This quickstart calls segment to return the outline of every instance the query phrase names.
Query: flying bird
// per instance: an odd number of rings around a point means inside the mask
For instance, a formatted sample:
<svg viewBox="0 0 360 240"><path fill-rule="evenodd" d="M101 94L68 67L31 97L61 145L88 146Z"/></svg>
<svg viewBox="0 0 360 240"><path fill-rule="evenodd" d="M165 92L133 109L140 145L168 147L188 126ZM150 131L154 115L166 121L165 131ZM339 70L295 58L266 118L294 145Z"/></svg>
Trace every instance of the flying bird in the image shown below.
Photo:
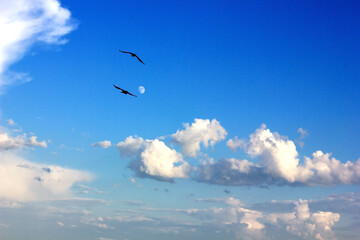
<svg viewBox="0 0 360 240"><path fill-rule="evenodd" d="M131 54L132 57L136 57L141 63L145 65L145 63L134 53L125 51L119 50L119 52L130 54Z"/></svg>
<svg viewBox="0 0 360 240"><path fill-rule="evenodd" d="M121 90L121 93L126 94L124 95L128 94L132 96L137 97L137 96L129 92L128 91L121 88L113 84L113 86L117 89Z"/></svg>

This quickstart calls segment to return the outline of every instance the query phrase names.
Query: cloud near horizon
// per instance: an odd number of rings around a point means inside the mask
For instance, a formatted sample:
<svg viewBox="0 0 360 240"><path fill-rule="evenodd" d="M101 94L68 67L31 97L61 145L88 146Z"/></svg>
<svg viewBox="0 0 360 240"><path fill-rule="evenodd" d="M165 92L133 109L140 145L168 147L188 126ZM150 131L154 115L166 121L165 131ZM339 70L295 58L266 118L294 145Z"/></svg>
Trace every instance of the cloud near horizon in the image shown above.
<svg viewBox="0 0 360 240"><path fill-rule="evenodd" d="M71 188L75 183L87 181L91 181L94 177L91 173L84 171L66 168L54 165L42 164L30 162L19 156L18 150L29 147L48 147L45 141L38 142L36 136L32 136L28 138L25 134L14 137L9 136L5 131L5 128L0 126L0 177L1 181L0 188L0 200L25 202L30 201L52 200L71 196Z"/></svg>
<svg viewBox="0 0 360 240"><path fill-rule="evenodd" d="M204 223L213 224L220 226L234 227L239 230L239 229L253 237L257 235L262 239L273 239L267 235L266 230L269 227L274 227L281 230L304 239L315 239L319 240L328 239L337 239L331 228L340 220L340 214L335 212L327 211L310 211L309 205L309 201L300 199L297 201L292 201L293 210L284 212L268 211L261 211L254 209L245 208L238 198L215 198L213 199L199 199L196 201L212 203L223 203L226 207L214 207L198 209L183 209L173 210L193 217L199 219Z"/></svg>
<svg viewBox="0 0 360 240"><path fill-rule="evenodd" d="M0 172L0 177L1 181L0 188L0 199L23 202L32 201L54 200L57 199L71 196L71 187L76 183L90 181L95 177L89 172L66 168L54 165L40 164L30 162L10 152L0 152L0 163L1 167Z"/></svg>
<svg viewBox="0 0 360 240"><path fill-rule="evenodd" d="M10 65L22 58L28 49L36 42L44 42L48 44L63 44L67 41L61 38L76 28L76 24L71 21L71 15L70 11L60 6L59 0L13 0L11 1L2 1L0 12L0 28L1 32L6 33L6 37L1 37L0 42L0 94L4 92L4 88L15 83L19 83L29 81L30 77L25 73L18 73L8 70Z"/></svg>

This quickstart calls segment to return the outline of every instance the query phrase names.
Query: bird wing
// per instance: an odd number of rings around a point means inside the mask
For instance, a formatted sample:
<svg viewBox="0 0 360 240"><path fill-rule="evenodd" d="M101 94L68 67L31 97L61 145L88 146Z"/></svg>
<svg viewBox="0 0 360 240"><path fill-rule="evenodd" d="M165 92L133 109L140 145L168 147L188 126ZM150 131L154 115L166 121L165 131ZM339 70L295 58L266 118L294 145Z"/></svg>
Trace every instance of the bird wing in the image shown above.
<svg viewBox="0 0 360 240"><path fill-rule="evenodd" d="M119 50L119 52L131 54L132 54L134 53L130 52Z"/></svg>
<svg viewBox="0 0 360 240"><path fill-rule="evenodd" d="M114 87L120 90L125 91L125 90L113 84Z"/></svg>
<svg viewBox="0 0 360 240"><path fill-rule="evenodd" d="M132 96L137 97L137 96L129 92L127 93Z"/></svg>
<svg viewBox="0 0 360 240"><path fill-rule="evenodd" d="M145 65L145 64L136 54L135 56L139 61Z"/></svg>

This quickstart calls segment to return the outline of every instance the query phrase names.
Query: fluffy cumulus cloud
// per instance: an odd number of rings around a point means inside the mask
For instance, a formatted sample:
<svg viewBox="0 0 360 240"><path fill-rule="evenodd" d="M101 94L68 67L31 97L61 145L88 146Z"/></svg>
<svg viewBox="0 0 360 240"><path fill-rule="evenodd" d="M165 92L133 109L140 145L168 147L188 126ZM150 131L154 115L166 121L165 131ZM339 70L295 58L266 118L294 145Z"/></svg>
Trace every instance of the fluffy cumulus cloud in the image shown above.
<svg viewBox="0 0 360 240"><path fill-rule="evenodd" d="M360 180L360 160L353 162L349 161L345 163L331 157L331 154L320 151L313 153L312 158L305 157L302 164L298 157L298 153L294 142L276 133L271 132L264 124L252 134L251 133L249 140L238 143L237 137L232 142L228 141L228 145L231 149L236 150L237 146L241 146L248 155L253 158L258 158L258 163L253 163L246 160L228 159L222 159L216 162L207 163L199 167L197 178L198 181L224 185L246 185L275 184L282 185L286 184L295 185L324 185L347 184L358 184Z"/></svg>
<svg viewBox="0 0 360 240"><path fill-rule="evenodd" d="M173 178L188 178L192 167L183 159L182 155L176 152L176 150L170 148L163 142L157 139L151 140L143 140L145 139L130 136L123 141L118 143L117 146L122 156L130 157L134 159L130 162L130 168L140 177L148 177L163 181L173 181Z"/></svg>
<svg viewBox="0 0 360 240"><path fill-rule="evenodd" d="M78 182L89 181L93 179L93 175L87 172L62 167L54 165L38 164L30 162L10 152L0 152L0 177L1 181L0 188L0 199L3 199L13 201L28 201L49 200L71 195L71 187Z"/></svg>
<svg viewBox="0 0 360 240"><path fill-rule="evenodd" d="M104 141L98 142L91 145L91 146L96 147L100 147L105 149L111 147L111 141L105 140Z"/></svg>
<svg viewBox="0 0 360 240"><path fill-rule="evenodd" d="M217 142L225 139L227 134L226 130L222 127L218 121L214 119L210 121L209 119L195 119L194 123L190 125L188 123L184 124L185 130L178 131L171 136L174 142L181 145L183 153L189 156L196 157L197 152L200 150L200 143L202 143L205 147L212 146Z"/></svg>
<svg viewBox="0 0 360 240"><path fill-rule="evenodd" d="M36 136L32 136L28 137L27 136L26 134L20 135L13 137L9 136L9 134L5 132L3 132L0 128L0 151L4 151L12 149L16 149L26 147L42 147L46 148L47 144L44 140L40 142L38 141Z"/></svg>
<svg viewBox="0 0 360 240"><path fill-rule="evenodd" d="M71 21L71 14L67 9L63 8L57 0L10 0L12 1L1 0L0 17L0 31L5 37L0 38L0 94L6 86L18 81L25 81L29 80L28 74L19 73L15 73L8 70L10 65L20 59L31 46L35 42L39 41L51 44L62 44L66 42L62 37L72 31L76 26Z"/></svg>
<svg viewBox="0 0 360 240"><path fill-rule="evenodd" d="M236 225L243 228L247 230L251 230L256 231L264 229L266 227L257 220L262 217L262 213L257 211L252 210L240 207L234 207L230 206L230 207L219 208L217 207L201 209L197 209L179 210L179 211L191 216L197 218L201 220L205 223L209 223L223 225Z"/></svg>
<svg viewBox="0 0 360 240"><path fill-rule="evenodd" d="M264 124L249 136L249 140L241 140L236 137L227 141L227 146L235 152L239 147L251 158L258 161L250 161L246 159L226 158L215 161L204 154L200 155L209 160L199 160L199 166L192 167L184 160L184 156L196 157L202 143L206 147L226 138L226 131L217 120L195 119L194 123L184 125L185 129L171 135L172 141L181 146L183 155L168 147L164 142L157 139L153 140L145 140L140 137L129 137L124 141L117 144L122 157L133 158L129 166L139 177L148 177L160 180L171 181L175 178L186 178L191 176L194 180L211 184L241 186L246 185L254 185L262 187L269 185L290 185L294 186L307 185L319 185L323 186L341 184L360 184L360 159L355 162L342 162L332 157L330 153L324 153L320 150L313 153L311 158L305 156L301 162L294 141L275 132L271 132Z"/></svg>
<svg viewBox="0 0 360 240"><path fill-rule="evenodd" d="M340 214L328 211L326 212L321 211L313 213L310 212L307 200L301 200L294 203L295 205L294 211L289 213L274 213L267 215L263 220L271 224L275 224L277 227L284 228L290 233L298 236L304 239L315 239L319 240L328 239L337 239L332 229L336 222L340 221Z"/></svg>

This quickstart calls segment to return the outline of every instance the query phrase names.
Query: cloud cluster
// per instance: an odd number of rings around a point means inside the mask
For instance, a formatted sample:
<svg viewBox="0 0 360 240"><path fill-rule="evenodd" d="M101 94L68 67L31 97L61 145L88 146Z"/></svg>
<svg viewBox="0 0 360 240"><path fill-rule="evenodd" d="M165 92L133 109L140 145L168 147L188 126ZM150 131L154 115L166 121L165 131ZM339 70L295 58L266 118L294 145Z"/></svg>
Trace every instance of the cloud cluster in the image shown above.
<svg viewBox="0 0 360 240"><path fill-rule="evenodd" d="M143 140L145 139L130 136L123 141L118 143L117 146L122 156L132 157L133 159L130 164L130 168L140 177L148 177L164 181L173 181L173 178L188 178L191 171L191 167L176 150L170 148L163 142L157 139L151 140Z"/></svg>
<svg viewBox="0 0 360 240"><path fill-rule="evenodd" d="M310 212L307 200L293 201L294 209L292 212L278 213L266 213L255 210L244 208L241 203L239 206L240 201L237 199L223 198L225 199L198 199L198 201L205 202L223 203L228 207L219 208L191 209L178 211L197 218L205 222L210 222L223 225L233 225L241 227L241 225L245 225L245 230L256 232L265 230L269 226L279 228L304 239L316 239L320 240L325 239L336 239L332 228L340 218L340 214L328 211Z"/></svg>
<svg viewBox="0 0 360 240"><path fill-rule="evenodd" d="M324 185L347 184L358 184L360 180L360 160L343 163L336 159L331 157L331 154L320 151L313 153L312 158L304 157L304 163L300 163L297 150L294 142L276 133L273 133L263 125L252 134L251 133L249 140L239 142L237 138L228 142L228 146L233 150L240 146L250 157L259 159L258 163L253 163L246 160L228 159L222 159L216 162L206 164L200 167L197 178L198 181L224 185L256 185L265 184L269 185L274 184L282 185L286 184L291 185Z"/></svg>
<svg viewBox="0 0 360 240"><path fill-rule="evenodd" d="M8 71L9 65L22 58L31 45L38 41L44 42L50 44L62 44L66 42L62 37L74 29L77 26L71 22L71 14L67 9L63 8L57 0L13 0L9 1L1 1L0 16L0 31L5 37L0 38L0 94L6 86L18 82L31 80L26 74Z"/></svg>
<svg viewBox="0 0 360 240"><path fill-rule="evenodd" d="M289 213L276 213L267 215L265 219L268 223L275 224L279 227L285 227L286 231L293 234L306 239L315 239L319 240L328 239L336 239L335 235L331 228L340 220L340 214L327 211L327 212L320 211L313 213L310 212L307 200L301 200L301 199L297 202L295 202L295 207L293 212Z"/></svg>
<svg viewBox="0 0 360 240"><path fill-rule="evenodd" d="M193 167L184 160L185 156L196 157L200 150L201 143L206 147L224 139L227 133L217 120L195 119L194 124L184 124L184 129L171 135L172 141L181 146L183 155L170 148L162 141L157 139L151 140L145 140L140 137L129 137L124 141L117 144L121 156L133 158L129 166L138 176L152 178L163 181L171 181L175 178L186 178L191 177L196 181L220 185L247 186L288 185L296 186L303 185L319 185L323 186L341 184L360 184L360 159L355 162L349 162L344 163L332 157L330 153L324 153L320 150L313 153L311 158L306 156L301 163L295 143L275 132L271 132L264 124L249 136L248 140L241 140L236 137L227 141L227 146L235 152L239 147L251 158L258 160L256 161L242 160L234 158L225 159L204 161L200 159L200 166ZM207 158L207 155L200 155Z"/></svg>
<svg viewBox="0 0 360 240"><path fill-rule="evenodd" d="M189 156L196 157L197 152L200 150L200 143L202 143L205 147L212 146L217 142L225 139L227 134L226 130L222 127L218 121L214 119L210 121L211 120L205 119L195 119L194 123L190 125L186 122L184 125L185 130L178 131L174 134L171 135L173 141L177 144L181 145L183 153Z"/></svg>

